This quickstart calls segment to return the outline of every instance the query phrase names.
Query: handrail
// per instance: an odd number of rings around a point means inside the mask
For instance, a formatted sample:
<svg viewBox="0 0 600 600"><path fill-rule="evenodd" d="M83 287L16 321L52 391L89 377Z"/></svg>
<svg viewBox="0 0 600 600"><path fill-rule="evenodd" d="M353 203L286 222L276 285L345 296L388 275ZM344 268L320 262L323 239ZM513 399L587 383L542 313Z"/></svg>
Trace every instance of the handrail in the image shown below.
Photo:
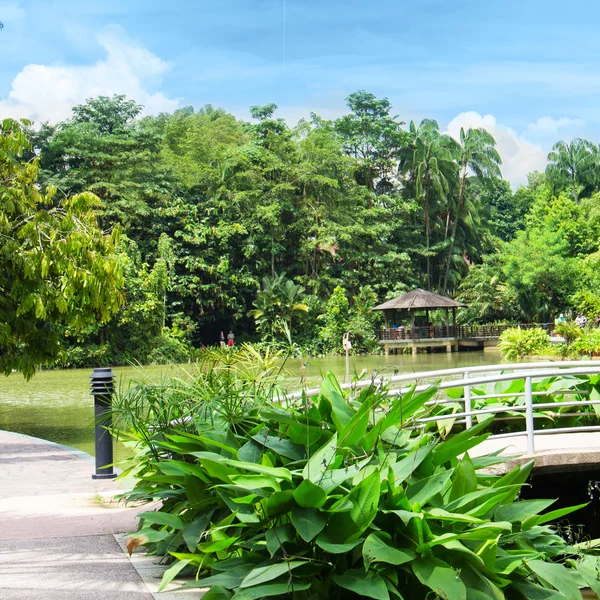
<svg viewBox="0 0 600 600"><path fill-rule="evenodd" d="M360 389L374 385L390 384L427 379L438 378L442 379L448 376L470 373L491 373L509 370L513 371L534 368L562 369L585 364L592 367L600 367L600 360L590 360L588 361L551 361L537 362L471 366L440 370L418 372L394 376L387 378L382 377L362 380L341 385L341 389ZM312 388L286 395L286 399L291 400L298 399L305 394L309 397L318 396L321 388Z"/></svg>
<svg viewBox="0 0 600 600"><path fill-rule="evenodd" d="M476 325L436 325L416 326L384 327L379 329L377 335L380 342L391 341L389 342L408 340L447 339L451 338L462 339L483 339L496 338L508 329L516 328L527 329L540 328L550 332L554 329L555 323L527 323L522 324Z"/></svg>
<svg viewBox="0 0 600 600"><path fill-rule="evenodd" d="M533 396L561 394L578 394L582 396L589 395L585 390L577 391L572 390L532 391L533 380L556 376L570 376L600 374L600 360L570 361L485 365L399 375L387 379L375 378L342 385L343 389L356 390L373 385L394 384L412 381L417 385L388 390L388 396L402 396L410 390L423 391L429 388L430 384L417 384L422 379L437 379L441 380L437 389L442 390L464 387L463 397L454 399L433 400L426 403L428 407L457 403L464 403L463 411L427 417L416 418L414 423L417 428L422 428L426 423L450 420L464 424L466 428L472 427L473 416L495 415L512 411L519 413L524 412L526 426L524 432L514 432L490 436L498 438L527 435L527 453L532 456L535 452L535 435L557 433L572 431L573 428L563 428L535 430L534 411L562 407L585 406L600 406L600 400L581 400L555 403L533 403ZM524 378L525 383L524 391L512 393L508 392L495 395L490 393L479 396L472 396L472 387L485 385L502 381L512 381ZM473 410L472 405L473 400L493 398L520 397L525 396L525 405L511 406L498 406ZM309 397L318 395L321 391L317 388L286 395L287 400L299 399L304 393ZM600 431L600 426L576 426L577 431ZM444 380L447 376L463 375L462 379ZM555 417L560 418L574 413L556 413ZM484 375L477 377L471 377L474 373Z"/></svg>

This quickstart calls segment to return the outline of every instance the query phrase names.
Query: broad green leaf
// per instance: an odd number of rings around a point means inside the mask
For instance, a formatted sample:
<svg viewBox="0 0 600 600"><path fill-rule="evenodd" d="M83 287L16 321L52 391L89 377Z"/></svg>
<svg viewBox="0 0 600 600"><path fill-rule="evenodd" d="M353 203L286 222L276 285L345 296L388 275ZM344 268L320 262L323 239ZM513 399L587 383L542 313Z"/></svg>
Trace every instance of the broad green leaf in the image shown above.
<svg viewBox="0 0 600 600"><path fill-rule="evenodd" d="M428 477L408 486L406 490L406 494L411 504L415 504L423 505L437 495L445 491L455 470L453 468L448 470Z"/></svg>
<svg viewBox="0 0 600 600"><path fill-rule="evenodd" d="M401 398L401 407L400 424L402 425L427 403L438 392L439 384L433 384L425 390L419 393L416 393L416 385L409 392L404 394Z"/></svg>
<svg viewBox="0 0 600 600"><path fill-rule="evenodd" d="M317 536L323 529L327 522L327 515L314 508L309 508L293 507L291 513L291 520L293 525L300 536L304 541L309 542Z"/></svg>
<svg viewBox="0 0 600 600"><path fill-rule="evenodd" d="M560 519L563 517L586 507L590 503L586 503L578 505L559 509L540 515L532 516L524 519L522 523L522 529L526 529Z"/></svg>
<svg viewBox="0 0 600 600"><path fill-rule="evenodd" d="M600 574L598 571L598 557L584 557L578 561L570 561L570 564L575 567L589 588L600 598Z"/></svg>
<svg viewBox="0 0 600 600"><path fill-rule="evenodd" d="M526 600L565 600L565 597L560 593L554 590L543 587L537 584L522 582L516 582L514 585L515 589L521 593Z"/></svg>
<svg viewBox="0 0 600 600"><path fill-rule="evenodd" d="M493 416L476 425L457 434L435 447L433 451L433 460L435 465L441 465L457 457L485 440L491 434L478 435L481 431L488 427L493 421Z"/></svg>
<svg viewBox="0 0 600 600"><path fill-rule="evenodd" d="M238 587L246 576L252 569L252 565L240 565L215 574L209 577L199 580L192 585L192 587L208 587L212 588L215 586L229 589L233 589Z"/></svg>
<svg viewBox="0 0 600 600"><path fill-rule="evenodd" d="M143 519L146 523L150 523L158 525L171 527L173 529L183 529L183 522L180 517L169 513L157 511L151 511L138 514L138 518Z"/></svg>
<svg viewBox="0 0 600 600"><path fill-rule="evenodd" d="M563 598L567 600L583 600L578 587L577 582L572 572L563 565L558 563L552 563L539 560L532 560L527 562L528 567L533 570L537 577L551 585L561 593Z"/></svg>
<svg viewBox="0 0 600 600"><path fill-rule="evenodd" d="M411 563L412 570L421 583L429 588L441 598L445 600L467 600L466 588L460 577L459 573L442 561L428 558L420 558Z"/></svg>
<svg viewBox="0 0 600 600"><path fill-rule="evenodd" d="M372 533L366 538L362 549L363 557L367 570L373 562L383 562L397 566L414 560L416 556L412 550L406 548L398 549L390 545L391 540L391 536L384 533Z"/></svg>
<svg viewBox="0 0 600 600"><path fill-rule="evenodd" d="M536 515L550 506L555 503L555 500L524 500L501 506L495 511L494 516L495 520L500 521L521 522L529 517Z"/></svg>
<svg viewBox="0 0 600 600"><path fill-rule="evenodd" d="M360 569L349 569L342 575L333 574L333 580L338 586L351 591L361 597L372 598L376 600L389 600L389 593L383 579L376 573L370 572L365 575L364 570Z"/></svg>
<svg viewBox="0 0 600 600"><path fill-rule="evenodd" d="M202 552L207 554L215 552L219 552L228 548L237 542L239 538L235 537L227 537L227 538L205 542L199 544L198 549Z"/></svg>
<svg viewBox="0 0 600 600"><path fill-rule="evenodd" d="M257 434L252 436L252 439L259 444L272 450L279 455L292 460L303 460L305 457L305 451L303 446L292 443L291 441L272 436L265 435L261 431Z"/></svg>
<svg viewBox="0 0 600 600"><path fill-rule="evenodd" d="M304 480L293 492L294 499L299 506L305 508L319 508L323 506L327 499L327 494L322 488L316 485L309 480Z"/></svg>
<svg viewBox="0 0 600 600"><path fill-rule="evenodd" d="M269 475L287 481L292 481L290 470L282 467L272 467L254 463L241 461L219 457L218 460L220 466L229 467L227 474L227 479L226 483L229 483L229 476L239 474L236 470L244 470ZM191 454L197 457L203 465L207 462L212 462L214 454L203 452L193 452Z"/></svg>
<svg viewBox="0 0 600 600"><path fill-rule="evenodd" d="M253 440L251 439L243 445L238 451L238 459L245 462L258 463L264 451L264 447Z"/></svg>
<svg viewBox="0 0 600 600"><path fill-rule="evenodd" d="M396 463L392 466L395 478L395 484L399 485L402 483L416 471L421 464L430 454L435 446L434 441L418 449Z"/></svg>
<svg viewBox="0 0 600 600"><path fill-rule="evenodd" d="M189 559L176 562L168 569L164 572L158 591L159 593L163 591L171 582L185 567L189 565L191 561Z"/></svg>
<svg viewBox="0 0 600 600"><path fill-rule="evenodd" d="M410 521L414 518L419 518L417 519L424 520L424 514L420 513L403 510L385 510L382 512L386 513L395 514L402 520L405 525L408 525Z"/></svg>
<svg viewBox="0 0 600 600"><path fill-rule="evenodd" d="M443 509L437 508L431 508L431 509L424 511L425 516L442 521L455 522L461 522L475 524L480 524L485 522L483 520L468 514L458 513L451 513Z"/></svg>
<svg viewBox="0 0 600 600"><path fill-rule="evenodd" d="M331 417L338 434L342 431L352 418L354 414L354 412L347 403L340 385L335 376L332 372L328 372L325 376L321 385L320 394L331 403L332 410Z"/></svg>
<svg viewBox="0 0 600 600"><path fill-rule="evenodd" d="M283 490L285 491L275 492L263 501L263 506L266 514L269 518L273 518L290 511L294 507L293 494L292 490Z"/></svg>
<svg viewBox="0 0 600 600"><path fill-rule="evenodd" d="M145 528L136 532L129 537L136 537L145 538L146 541L150 543L157 543L163 541L168 538L173 536L173 534L165 530L160 530L158 531L153 529Z"/></svg>
<svg viewBox="0 0 600 600"><path fill-rule="evenodd" d="M266 488L269 488L275 491L280 491L281 487L276 478L269 475L259 474L257 475L232 475L230 478L233 484L239 487L250 490Z"/></svg>
<svg viewBox="0 0 600 600"><path fill-rule="evenodd" d="M327 443L324 444L308 461L302 473L304 479L308 479L314 483L318 484L336 453L337 447L337 434L334 434Z"/></svg>
<svg viewBox="0 0 600 600"><path fill-rule="evenodd" d="M209 521L209 517L205 516L196 518L193 522L185 523L183 530L183 538L190 552L194 552L200 540L201 535L205 531Z"/></svg>
<svg viewBox="0 0 600 600"><path fill-rule="evenodd" d="M202 597L203 600L231 600L233 594L226 589L222 587L211 587Z"/></svg>
<svg viewBox="0 0 600 600"><path fill-rule="evenodd" d="M310 588L312 584L294 580L288 580L280 583L269 583L245 588L237 592L234 598L236 600L259 600L263 598L275 596L282 597L290 597L295 594Z"/></svg>
<svg viewBox="0 0 600 600"><path fill-rule="evenodd" d="M269 554L273 557L282 547L284 543L295 540L295 530L291 524L288 523L266 531L265 538Z"/></svg>
<svg viewBox="0 0 600 600"><path fill-rule="evenodd" d="M316 538L315 544L330 554L344 554L349 552L359 545L363 543L363 539L359 539L346 543L335 543L330 540L326 534L322 533Z"/></svg>
<svg viewBox="0 0 600 600"><path fill-rule="evenodd" d="M377 514L380 495L380 474L376 472L362 481L359 485L352 490L349 497L354 506L350 512L350 516L360 532L364 531L371 523Z"/></svg>
<svg viewBox="0 0 600 600"><path fill-rule="evenodd" d="M358 444L364 437L368 426L371 413L376 396L375 395L363 402L358 411L352 417L344 428L338 434L340 446L352 446Z"/></svg>
<svg viewBox="0 0 600 600"><path fill-rule="evenodd" d="M306 563L303 561L289 561L287 562L281 562L271 565L263 567L258 567L252 570L244 579L240 585L240 588L247 588L271 581L282 575L286 575L290 574L292 570Z"/></svg>
<svg viewBox="0 0 600 600"><path fill-rule="evenodd" d="M472 462L467 453L458 464L455 470L452 485L450 492L450 501L463 497L465 494L473 492L477 490L477 476Z"/></svg>

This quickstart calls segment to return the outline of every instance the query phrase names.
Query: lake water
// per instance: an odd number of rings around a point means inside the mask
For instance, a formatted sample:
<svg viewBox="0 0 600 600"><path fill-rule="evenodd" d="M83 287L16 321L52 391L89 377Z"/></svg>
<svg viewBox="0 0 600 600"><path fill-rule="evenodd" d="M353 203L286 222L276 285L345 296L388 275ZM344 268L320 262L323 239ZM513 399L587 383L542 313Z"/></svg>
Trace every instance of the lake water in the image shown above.
<svg viewBox="0 0 600 600"><path fill-rule="evenodd" d="M15 374L0 379L0 429L17 432L49 440L80 449L90 454L94 454L93 400L90 394L90 381L91 369L40 371L28 382L21 375ZM365 371L364 378L375 372L382 375L389 375L476 365L495 364L501 362L497 349L491 348L477 352L443 353L408 355L351 357L351 373ZM342 381L345 374L345 358L341 357L311 358L306 368L308 386L318 386L322 374L332 370ZM145 373L158 379L165 375L181 376L183 366L154 366L141 369ZM299 388L301 364L296 360L290 360L285 366L290 390ZM132 367L112 369L123 380L140 377L140 369ZM127 451L118 443L115 449L115 459L125 458Z"/></svg>

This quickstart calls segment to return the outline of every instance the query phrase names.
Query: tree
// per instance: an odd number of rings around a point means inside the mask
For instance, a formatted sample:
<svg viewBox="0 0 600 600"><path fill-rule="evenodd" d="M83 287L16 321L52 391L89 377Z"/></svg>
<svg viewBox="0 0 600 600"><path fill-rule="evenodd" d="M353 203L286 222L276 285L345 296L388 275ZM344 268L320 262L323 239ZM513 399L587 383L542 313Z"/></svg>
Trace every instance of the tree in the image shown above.
<svg viewBox="0 0 600 600"><path fill-rule="evenodd" d="M149 216L157 199L166 193L168 183L166 174L161 170L158 155L160 147L160 138L155 130L148 126L151 122L142 122L134 120L141 114L142 106L119 95L110 98L101 96L73 108L73 118L50 129L45 128L42 135L36 135L41 159L40 182L45 186L55 186L67 195L87 191L91 191L103 200L102 221L104 228L116 223L123 224L130 235L134 233L138 241L144 239L147 229L145 221Z"/></svg>
<svg viewBox="0 0 600 600"><path fill-rule="evenodd" d="M416 196L422 203L424 211L425 229L425 240L426 272L427 290L431 289L432 278L431 269L431 204L435 195L438 200L445 200L450 188L454 181L458 168L456 161L459 156L459 147L456 141L449 136L440 133L438 124L435 120L423 119L417 128L414 122L410 122L411 143L403 149L398 169L401 174L408 178Z"/></svg>
<svg viewBox="0 0 600 600"><path fill-rule="evenodd" d="M570 143L560 141L555 144L548 156L548 165L546 169L546 175L556 191L568 190L576 203L580 196L587 186L591 187L595 176L594 172L598 162L598 147L588 140L576 138Z"/></svg>
<svg viewBox="0 0 600 600"><path fill-rule="evenodd" d="M442 293L446 292L458 225L467 206L467 178L471 173L480 180L487 181L501 176L500 167L502 161L495 147L495 141L492 135L483 129L469 129L465 132L464 128L460 129L460 155L457 160L460 172L459 188L454 217L452 221L452 232L450 236L450 242L446 264ZM450 219L451 212L449 209L448 218Z"/></svg>
<svg viewBox="0 0 600 600"><path fill-rule="evenodd" d="M248 315L255 319L257 329L268 341L278 341L286 331L292 333L294 325L293 321L295 313L308 312L308 307L303 301L304 288L286 277L284 272L273 277L263 277L262 285L253 304L255 308L249 311Z"/></svg>
<svg viewBox="0 0 600 600"><path fill-rule="evenodd" d="M38 363L53 363L60 351L58 325L64 325L79 331L94 322L107 322L123 302L119 289L124 283L114 249L119 234L116 228L109 234L100 230L97 223L97 212L101 205L97 197L88 192L60 199L54 187L40 193L37 184L39 161L23 162L23 156L29 146L23 130L29 124L8 119L1 122L0 130L0 368L7 374L13 370L22 371L26 377L32 376Z"/></svg>
<svg viewBox="0 0 600 600"><path fill-rule="evenodd" d="M357 161L358 181L371 191L375 191L377 182L380 188L386 189L394 176L399 151L406 144L408 137L406 132L400 128L405 123L390 115L391 103L387 98L379 99L373 94L365 91L359 91L349 95L346 101L351 113L335 120L335 128L344 141L344 150Z"/></svg>

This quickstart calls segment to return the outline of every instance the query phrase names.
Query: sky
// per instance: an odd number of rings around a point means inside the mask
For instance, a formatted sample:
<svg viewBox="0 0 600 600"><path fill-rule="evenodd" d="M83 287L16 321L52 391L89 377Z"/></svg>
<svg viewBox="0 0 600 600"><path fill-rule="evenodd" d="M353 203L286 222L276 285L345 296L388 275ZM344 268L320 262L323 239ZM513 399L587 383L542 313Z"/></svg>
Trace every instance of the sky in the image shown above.
<svg viewBox="0 0 600 600"><path fill-rule="evenodd" d="M147 114L210 103L224 108L242 119L250 119L248 106L275 102L279 107L277 114L292 124L314 112L331 119L344 113L346 96L361 88L390 99L395 114L405 121L433 118L451 135L457 136L461 127L483 126L495 136L504 163L503 174L515 186L526 183L528 171L545 169L546 156L555 141L582 137L600 142L600 34L600 3L589 0L505 0L494 2L481 0L173 0L0 0L0 117L27 117L38 123L69 118L71 107L93 96L123 93L144 105Z"/></svg>

